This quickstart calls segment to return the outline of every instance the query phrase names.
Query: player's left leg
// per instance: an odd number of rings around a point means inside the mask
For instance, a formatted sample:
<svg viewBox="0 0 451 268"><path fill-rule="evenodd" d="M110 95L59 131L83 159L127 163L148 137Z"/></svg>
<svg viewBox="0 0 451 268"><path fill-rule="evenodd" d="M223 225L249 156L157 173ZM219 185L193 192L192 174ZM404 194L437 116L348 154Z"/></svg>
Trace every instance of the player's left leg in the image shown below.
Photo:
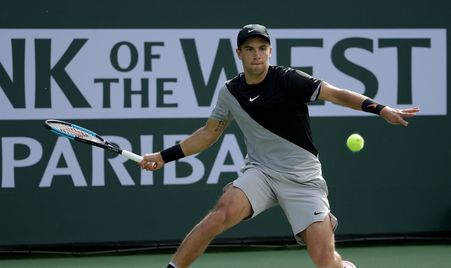
<svg viewBox="0 0 451 268"><path fill-rule="evenodd" d="M316 266L320 268L343 268L343 264L341 256L336 252L335 247L335 242L333 229L331 219L329 216L326 216L324 221L316 222L310 225L307 229L300 233L300 235L306 244L309 255Z"/></svg>

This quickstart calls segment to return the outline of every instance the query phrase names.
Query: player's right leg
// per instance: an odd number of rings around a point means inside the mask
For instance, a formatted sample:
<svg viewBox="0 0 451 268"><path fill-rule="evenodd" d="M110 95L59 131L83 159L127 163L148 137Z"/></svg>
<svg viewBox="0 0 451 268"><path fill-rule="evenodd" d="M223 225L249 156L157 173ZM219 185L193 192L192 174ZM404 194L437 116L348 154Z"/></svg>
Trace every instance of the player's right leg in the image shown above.
<svg viewBox="0 0 451 268"><path fill-rule="evenodd" d="M179 268L185 268L192 264L206 249L215 236L216 236L240 222L242 220L252 215L252 209L251 204L242 190L234 186L230 185L225 191L211 212L193 228L189 234L185 238L177 250L172 260L172 262Z"/></svg>

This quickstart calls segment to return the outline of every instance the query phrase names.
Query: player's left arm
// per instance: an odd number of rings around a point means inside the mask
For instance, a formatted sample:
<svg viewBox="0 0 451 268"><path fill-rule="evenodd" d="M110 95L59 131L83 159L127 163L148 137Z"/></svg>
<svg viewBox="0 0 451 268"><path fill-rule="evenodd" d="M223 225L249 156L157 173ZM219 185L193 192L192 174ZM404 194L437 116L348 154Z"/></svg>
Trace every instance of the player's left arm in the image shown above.
<svg viewBox="0 0 451 268"><path fill-rule="evenodd" d="M420 111L419 107L415 107L403 109L397 109L387 106L378 103L368 97L353 91L336 87L322 80L321 85L320 93L318 97L320 99L357 110L362 110L380 115L382 117L391 124L407 126L408 122L404 119L410 118L416 115L416 113Z"/></svg>

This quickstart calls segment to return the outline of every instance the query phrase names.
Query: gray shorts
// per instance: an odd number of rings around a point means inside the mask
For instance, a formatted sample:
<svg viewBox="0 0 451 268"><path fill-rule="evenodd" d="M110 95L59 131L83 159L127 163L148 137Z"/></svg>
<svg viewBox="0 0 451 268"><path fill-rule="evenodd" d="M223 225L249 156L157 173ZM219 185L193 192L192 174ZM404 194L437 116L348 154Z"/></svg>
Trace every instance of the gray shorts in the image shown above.
<svg viewBox="0 0 451 268"><path fill-rule="evenodd" d="M299 244L304 244L299 234L314 222L323 221L327 215L331 218L332 227L335 231L337 224L337 218L330 213L330 208L327 196L327 185L322 177L315 181L301 182L287 178L279 173L267 171L258 166L248 166L241 171L243 171L237 179L233 181L233 185L241 189L246 195L251 204L253 211L252 218L264 211L279 204L286 215L291 227L294 235Z"/></svg>

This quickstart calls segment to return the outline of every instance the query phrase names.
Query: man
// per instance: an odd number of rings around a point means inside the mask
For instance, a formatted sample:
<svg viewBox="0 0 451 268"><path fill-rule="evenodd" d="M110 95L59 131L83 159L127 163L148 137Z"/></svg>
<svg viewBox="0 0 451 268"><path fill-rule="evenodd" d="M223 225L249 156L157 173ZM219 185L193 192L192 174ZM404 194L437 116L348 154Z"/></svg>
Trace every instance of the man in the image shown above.
<svg viewBox="0 0 451 268"><path fill-rule="evenodd" d="M269 34L264 26L256 24L243 26L238 35L236 52L243 65L244 72L227 82L220 90L216 105L205 125L177 145L157 153L145 154L140 166L148 170L157 170L167 163L205 150L218 139L231 120L235 120L244 134L247 150L245 164L238 178L226 187L221 197L211 212L193 228L181 244L168 267L184 268L192 264L206 249L214 237L242 221L254 217L272 206L280 205L289 220L294 235L299 243L305 243L310 257L317 267L355 267L352 263L344 261L335 250L334 235L337 219L331 214L327 196L327 186L322 174L317 150L312 143L307 102L319 99L354 109L378 114L391 124L409 125L404 119L415 116L420 108L396 109L382 105L362 95L345 89L341 89L296 70L279 66L270 66L269 61L272 51Z"/></svg>

